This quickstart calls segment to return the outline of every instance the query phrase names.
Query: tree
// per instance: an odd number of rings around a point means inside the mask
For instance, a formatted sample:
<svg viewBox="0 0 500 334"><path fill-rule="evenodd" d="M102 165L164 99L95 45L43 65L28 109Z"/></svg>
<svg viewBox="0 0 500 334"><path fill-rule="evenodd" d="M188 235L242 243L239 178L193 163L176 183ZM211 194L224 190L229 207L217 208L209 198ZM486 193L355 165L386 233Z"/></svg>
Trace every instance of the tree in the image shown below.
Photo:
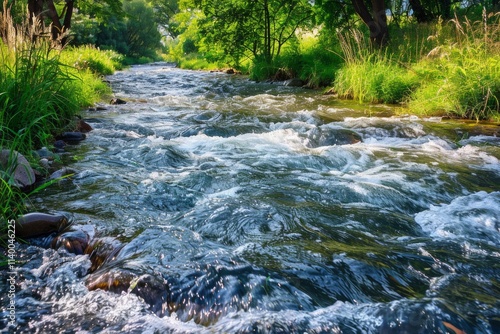
<svg viewBox="0 0 500 334"><path fill-rule="evenodd" d="M367 5L367 1L359 0L352 0L352 3L356 12L369 29L370 33L370 39L373 46L383 46L387 43L389 36L387 22L385 0L372 0ZM370 13L369 6L371 4L371 11Z"/></svg>
<svg viewBox="0 0 500 334"><path fill-rule="evenodd" d="M44 23L46 19L51 25L50 35L53 41L60 41L63 45L67 43L67 33L71 28L72 18L74 10L76 7L76 1L74 0L46 0L28 0L28 10L30 22L32 24L36 21ZM81 1L79 5L96 15L112 12L115 13L119 13L122 7L121 0L102 0L101 2L85 1Z"/></svg>
<svg viewBox="0 0 500 334"><path fill-rule="evenodd" d="M440 16L446 19L450 17L451 13L451 0L436 1L432 0L409 0L409 3L412 9L417 22L422 23L429 22Z"/></svg>
<svg viewBox="0 0 500 334"><path fill-rule="evenodd" d="M126 23L126 27L128 51L128 55L137 58L143 56L155 58L155 51L161 47L161 36L158 30L158 26L155 20L155 15L152 7L143 0L126 0L124 3L124 9L127 18Z"/></svg>
<svg viewBox="0 0 500 334"><path fill-rule="evenodd" d="M179 13L179 0L153 0L151 1L155 14L157 23L165 30L169 36L173 38L177 37L179 33L177 24L175 22L174 18L177 13Z"/></svg>
<svg viewBox="0 0 500 334"><path fill-rule="evenodd" d="M298 28L307 24L312 18L312 6L307 0L228 0L224 1L210 0L187 0L181 3L181 9L185 12L191 12L195 9L203 13L203 17L197 17L200 37L198 41L199 46L211 46L215 48L219 48L237 64L239 60L245 57L261 59L267 63L271 63L272 59L280 54L284 44L295 37L295 32Z"/></svg>

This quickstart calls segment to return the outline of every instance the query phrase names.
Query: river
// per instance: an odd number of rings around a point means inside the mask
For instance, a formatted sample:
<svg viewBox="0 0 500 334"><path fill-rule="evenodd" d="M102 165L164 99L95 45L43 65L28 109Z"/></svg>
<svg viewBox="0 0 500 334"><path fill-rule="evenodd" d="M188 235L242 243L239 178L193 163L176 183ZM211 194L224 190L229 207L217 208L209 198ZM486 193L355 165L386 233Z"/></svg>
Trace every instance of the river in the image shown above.
<svg viewBox="0 0 500 334"><path fill-rule="evenodd" d="M80 145L69 147L62 160L77 173L33 197L31 206L39 211L64 213L80 228L95 237L119 240L125 246L97 272L89 276L90 261L87 255L78 255L31 245L19 245L18 255L22 262L17 269L16 313L18 333L456 333L500 333L500 140L481 125L395 115L394 107L359 105L334 99L317 91L253 82L242 76L182 70L163 64L134 66L108 77L114 93L130 102L83 115L94 129ZM125 291L88 290L88 279L106 274L112 277L132 276L132 287ZM142 298L130 292L134 284L151 290Z"/></svg>

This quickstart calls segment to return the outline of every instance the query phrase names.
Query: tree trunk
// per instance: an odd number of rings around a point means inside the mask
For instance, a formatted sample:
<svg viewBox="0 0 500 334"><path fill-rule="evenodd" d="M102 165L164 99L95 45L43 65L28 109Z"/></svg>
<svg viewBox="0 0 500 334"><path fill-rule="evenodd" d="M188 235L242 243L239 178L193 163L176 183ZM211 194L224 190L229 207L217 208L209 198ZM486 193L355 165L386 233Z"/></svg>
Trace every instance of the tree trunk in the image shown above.
<svg viewBox="0 0 500 334"><path fill-rule="evenodd" d="M264 52L265 60L267 64L270 64L272 60L271 47L271 22L269 10L269 5L267 0L264 1L265 32L264 37L265 35L264 48Z"/></svg>
<svg viewBox="0 0 500 334"><path fill-rule="evenodd" d="M59 19L57 11L53 2L53 0L46 0L47 6L48 7L46 13L47 17L52 21L51 34L53 42L54 41L56 41L62 32L63 28L61 23Z"/></svg>
<svg viewBox="0 0 500 334"><path fill-rule="evenodd" d="M409 0L409 3L413 11L413 14L417 20L418 23L422 23L429 22L430 18L421 3L420 0Z"/></svg>
<svg viewBox="0 0 500 334"><path fill-rule="evenodd" d="M33 24L36 18L37 19L41 20L43 15L51 20L51 37L54 42L60 39L62 45L66 44L68 38L62 34L70 29L75 0L67 0L65 10L63 23L60 19L55 6L53 0L28 0L28 7L30 23Z"/></svg>
<svg viewBox="0 0 500 334"><path fill-rule="evenodd" d="M35 23L35 19L41 19L41 15L43 11L43 0L28 0L29 21L31 25Z"/></svg>
<svg viewBox="0 0 500 334"><path fill-rule="evenodd" d="M389 36L387 22L385 0L371 0L372 8L372 14L368 9L365 2L362 0L352 0L353 5L356 12L367 26L370 31L370 38L372 45L378 47L383 46L387 43Z"/></svg>

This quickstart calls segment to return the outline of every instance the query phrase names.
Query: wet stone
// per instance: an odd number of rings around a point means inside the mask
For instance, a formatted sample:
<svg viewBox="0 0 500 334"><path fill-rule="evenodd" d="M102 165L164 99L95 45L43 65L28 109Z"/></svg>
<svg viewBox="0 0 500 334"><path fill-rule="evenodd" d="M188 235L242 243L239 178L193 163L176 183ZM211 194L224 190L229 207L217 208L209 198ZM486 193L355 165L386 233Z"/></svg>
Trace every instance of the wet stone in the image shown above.
<svg viewBox="0 0 500 334"><path fill-rule="evenodd" d="M36 179L34 172L28 161L24 156L19 153L15 151L5 149L0 152L0 165L2 169L8 177L8 182L19 188L25 188L33 185Z"/></svg>

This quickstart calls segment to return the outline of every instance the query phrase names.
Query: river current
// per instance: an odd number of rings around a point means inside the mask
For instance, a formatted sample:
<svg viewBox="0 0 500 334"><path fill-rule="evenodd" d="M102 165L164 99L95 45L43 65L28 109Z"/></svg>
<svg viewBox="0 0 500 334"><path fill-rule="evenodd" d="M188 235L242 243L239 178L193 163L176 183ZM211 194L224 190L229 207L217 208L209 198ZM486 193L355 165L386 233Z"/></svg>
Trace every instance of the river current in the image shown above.
<svg viewBox="0 0 500 334"><path fill-rule="evenodd" d="M17 333L469 333L500 333L500 138L470 130L479 126L393 114L389 106L355 106L316 91L250 81L244 76L180 70L163 63L133 67L108 77L115 94L129 103L83 114L94 129L81 144L68 148L69 153L61 157L76 173L34 196L31 204L37 211L62 213L72 218L73 224L97 238L118 239L125 245L115 257L103 265L98 273L129 273L134 284L148 284L152 291L144 298L128 291L88 290L89 257L31 245L20 245L16 300Z"/></svg>

